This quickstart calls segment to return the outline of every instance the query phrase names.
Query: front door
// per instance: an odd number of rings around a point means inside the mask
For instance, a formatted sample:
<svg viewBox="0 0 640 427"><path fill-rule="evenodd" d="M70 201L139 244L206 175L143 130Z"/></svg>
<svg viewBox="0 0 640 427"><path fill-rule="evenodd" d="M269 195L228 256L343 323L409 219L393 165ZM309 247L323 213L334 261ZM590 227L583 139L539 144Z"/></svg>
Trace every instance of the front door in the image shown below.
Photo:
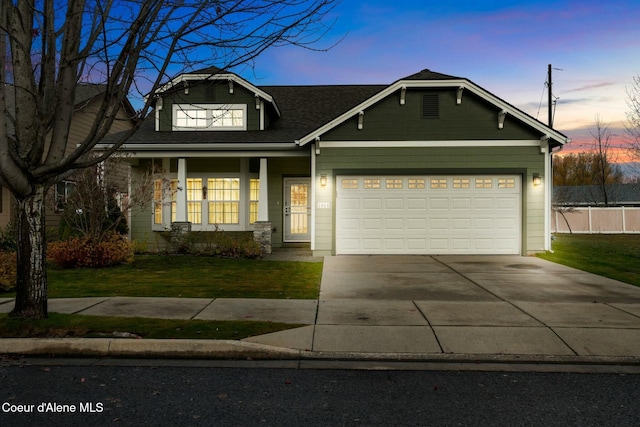
<svg viewBox="0 0 640 427"><path fill-rule="evenodd" d="M310 197L310 178L284 178L284 242L306 242L310 241L310 216L311 212Z"/></svg>

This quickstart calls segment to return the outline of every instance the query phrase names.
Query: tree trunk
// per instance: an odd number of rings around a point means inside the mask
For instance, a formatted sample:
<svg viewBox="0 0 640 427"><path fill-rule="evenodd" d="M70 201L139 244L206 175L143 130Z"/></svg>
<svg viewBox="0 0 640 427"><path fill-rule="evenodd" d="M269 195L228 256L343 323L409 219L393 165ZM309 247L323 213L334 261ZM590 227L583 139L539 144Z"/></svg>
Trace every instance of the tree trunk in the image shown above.
<svg viewBox="0 0 640 427"><path fill-rule="evenodd" d="M15 306L10 315L14 317L31 318L47 318L47 289L46 256L45 207L45 186L37 185L32 195L24 198L16 198L17 256L17 273Z"/></svg>

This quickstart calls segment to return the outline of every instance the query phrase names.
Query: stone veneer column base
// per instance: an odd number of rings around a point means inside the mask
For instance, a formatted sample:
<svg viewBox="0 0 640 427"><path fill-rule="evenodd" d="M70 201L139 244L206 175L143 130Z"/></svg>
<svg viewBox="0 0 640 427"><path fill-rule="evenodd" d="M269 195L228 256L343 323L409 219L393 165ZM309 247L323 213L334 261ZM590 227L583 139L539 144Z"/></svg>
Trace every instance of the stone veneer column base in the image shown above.
<svg viewBox="0 0 640 427"><path fill-rule="evenodd" d="M271 222L267 221L259 221L254 223L254 241L259 242L261 253L264 254L272 254L272 229Z"/></svg>

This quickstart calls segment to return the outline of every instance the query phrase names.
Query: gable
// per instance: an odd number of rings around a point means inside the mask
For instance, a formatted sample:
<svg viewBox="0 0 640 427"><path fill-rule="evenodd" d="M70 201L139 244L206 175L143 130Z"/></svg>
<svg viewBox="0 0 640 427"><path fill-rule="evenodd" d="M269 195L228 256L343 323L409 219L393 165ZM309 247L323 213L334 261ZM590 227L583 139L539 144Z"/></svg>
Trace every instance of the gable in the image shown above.
<svg viewBox="0 0 640 427"><path fill-rule="evenodd" d="M512 139L547 140L552 147L566 144L570 139L466 79L462 79L424 70L419 73L397 81L370 98L306 135L299 140L300 145L328 139L348 141L353 140L411 140L417 138L421 141L432 139L456 140L455 134L462 136L473 133L471 139L514 140ZM421 117L425 107L423 102L424 96L430 94L438 97L441 116L427 118ZM365 123L373 123L373 130L381 133L370 132L368 136L364 136ZM439 123L431 123L431 127L418 119L437 119ZM413 112L401 113L402 107L413 105ZM401 124L390 129L390 125L394 120ZM358 135L348 129L355 129L363 134ZM416 111L420 112L420 118L416 116ZM421 104L416 108L416 101Z"/></svg>
<svg viewBox="0 0 640 427"><path fill-rule="evenodd" d="M158 131L172 131L175 123L174 116L176 109L185 109L193 107L212 108L242 108L246 115L246 130L260 130L261 122L261 111L256 106L256 102L260 103L260 97L256 98L255 93L240 85L231 84L225 80L205 80L200 82L180 83L163 94L161 102L156 104L158 125ZM274 112L265 114L268 125Z"/></svg>
<svg viewBox="0 0 640 427"><path fill-rule="evenodd" d="M358 114L337 125L321 136L321 141L391 141L396 140L410 141L495 140L525 140L540 139L541 133L513 117L505 116L501 129L499 124L501 109L472 93L465 94L458 105L458 89L451 87L443 88L407 88L404 95L404 103L400 103L400 93L393 93L365 109L362 117Z"/></svg>

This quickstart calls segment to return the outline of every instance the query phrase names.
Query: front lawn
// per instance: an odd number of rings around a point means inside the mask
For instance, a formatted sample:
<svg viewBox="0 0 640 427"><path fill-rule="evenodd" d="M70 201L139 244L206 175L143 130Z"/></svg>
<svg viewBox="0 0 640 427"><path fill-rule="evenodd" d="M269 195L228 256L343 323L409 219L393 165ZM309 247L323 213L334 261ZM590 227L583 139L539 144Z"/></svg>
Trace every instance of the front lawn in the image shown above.
<svg viewBox="0 0 640 427"><path fill-rule="evenodd" d="M76 269L64 270L53 267L49 267L49 298L61 298L111 296L159 297L207 298L269 298L316 299L318 295L323 263L288 262L253 260L229 259L183 255L145 255L135 257L133 263L121 266L98 269Z"/></svg>
<svg viewBox="0 0 640 427"><path fill-rule="evenodd" d="M640 235L630 234L611 235L607 234L556 234L552 246L554 253L538 254L540 258L579 269L635 285L640 287Z"/></svg>
<svg viewBox="0 0 640 427"><path fill-rule="evenodd" d="M184 255L146 255L136 257L132 264L100 269L73 269L65 270L50 266L48 271L49 285L48 298L65 298L115 296L205 298L268 298L317 299L319 290L323 263L286 262L254 260L225 259ZM49 313L49 318L41 320L16 319L0 313L0 337L113 337L115 332L148 338L164 338L239 339L301 326L296 325L254 321L217 321L102 317ZM14 293L3 293L1 297L13 297Z"/></svg>

